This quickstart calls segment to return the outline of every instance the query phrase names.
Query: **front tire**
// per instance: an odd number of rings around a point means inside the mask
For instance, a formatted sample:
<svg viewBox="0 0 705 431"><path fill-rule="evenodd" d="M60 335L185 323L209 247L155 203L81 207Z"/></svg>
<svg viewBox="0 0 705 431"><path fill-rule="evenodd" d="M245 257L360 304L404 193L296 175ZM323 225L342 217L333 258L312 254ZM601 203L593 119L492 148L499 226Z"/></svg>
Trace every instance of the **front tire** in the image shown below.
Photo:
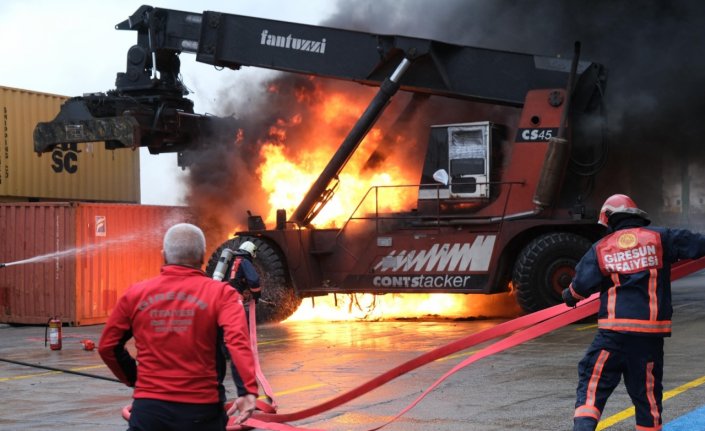
<svg viewBox="0 0 705 431"><path fill-rule="evenodd" d="M256 313L257 323L278 322L284 320L293 314L301 303L302 299L296 294L288 276L285 260L277 248L270 243L258 237L238 236L223 243L210 257L206 269L207 275L212 276L223 249L228 248L234 251L238 250L240 244L246 241L252 241L257 247L256 258L252 260L258 272L262 289L261 298L256 307Z"/></svg>
<svg viewBox="0 0 705 431"><path fill-rule="evenodd" d="M530 242L521 252L515 264L513 274L513 284L516 290L518 303L525 312L530 313L562 303L561 291L568 287L575 273L575 266L591 246L591 242L580 235L564 232L555 232L542 235Z"/></svg>

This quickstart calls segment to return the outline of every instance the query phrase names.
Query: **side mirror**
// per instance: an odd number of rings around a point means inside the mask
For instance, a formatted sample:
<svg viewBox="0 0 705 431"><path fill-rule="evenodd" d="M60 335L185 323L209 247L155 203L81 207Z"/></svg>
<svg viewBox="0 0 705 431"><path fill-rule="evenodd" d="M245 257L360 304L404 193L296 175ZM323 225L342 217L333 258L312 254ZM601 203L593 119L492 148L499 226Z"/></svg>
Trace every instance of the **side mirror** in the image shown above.
<svg viewBox="0 0 705 431"><path fill-rule="evenodd" d="M449 176L447 172L443 169L438 169L440 170L435 171L432 177L436 181L442 184L447 186L449 183Z"/></svg>

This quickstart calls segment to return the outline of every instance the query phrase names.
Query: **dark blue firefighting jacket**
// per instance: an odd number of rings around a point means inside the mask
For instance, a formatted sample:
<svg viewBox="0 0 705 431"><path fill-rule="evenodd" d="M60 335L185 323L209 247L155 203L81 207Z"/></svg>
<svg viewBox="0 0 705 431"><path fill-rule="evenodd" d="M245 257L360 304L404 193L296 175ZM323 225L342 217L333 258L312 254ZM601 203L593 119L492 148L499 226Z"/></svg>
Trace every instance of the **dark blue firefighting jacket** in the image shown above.
<svg viewBox="0 0 705 431"><path fill-rule="evenodd" d="M245 252L236 252L230 271L229 283L241 293L245 290L249 290L258 298L261 291L260 282L260 277L251 260L252 259L250 254Z"/></svg>
<svg viewBox="0 0 705 431"><path fill-rule="evenodd" d="M629 218L617 224L613 232L594 244L576 266L576 273L570 286L570 293L579 301L600 290L600 308L598 314L598 328L618 332L661 337L670 336L672 312L670 274L671 264L679 260L697 258L705 255L705 236L687 230L645 226L648 222L640 218Z"/></svg>

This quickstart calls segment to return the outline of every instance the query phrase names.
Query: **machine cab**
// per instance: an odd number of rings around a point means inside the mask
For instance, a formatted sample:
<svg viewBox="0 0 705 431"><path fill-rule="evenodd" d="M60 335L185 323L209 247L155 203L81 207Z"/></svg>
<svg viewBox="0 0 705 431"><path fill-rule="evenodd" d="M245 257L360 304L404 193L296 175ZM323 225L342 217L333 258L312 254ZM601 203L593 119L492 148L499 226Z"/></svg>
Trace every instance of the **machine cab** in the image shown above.
<svg viewBox="0 0 705 431"><path fill-rule="evenodd" d="M451 126L447 127L448 157L449 188L451 197L478 198L489 198L489 185L491 142L490 123L475 123L466 125Z"/></svg>
<svg viewBox="0 0 705 431"><path fill-rule="evenodd" d="M490 122L467 123L433 126L431 130L428 149L424 165L419 192L419 209L438 205L438 200L469 200L481 203L489 200L492 193L491 181L494 176L492 172L495 142L500 142L501 128Z"/></svg>

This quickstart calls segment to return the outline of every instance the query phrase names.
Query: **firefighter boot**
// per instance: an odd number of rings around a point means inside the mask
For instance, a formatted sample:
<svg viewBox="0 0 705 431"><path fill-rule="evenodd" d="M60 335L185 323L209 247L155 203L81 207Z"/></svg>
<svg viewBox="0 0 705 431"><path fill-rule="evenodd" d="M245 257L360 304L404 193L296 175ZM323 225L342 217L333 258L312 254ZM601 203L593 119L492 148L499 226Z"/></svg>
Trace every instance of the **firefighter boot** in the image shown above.
<svg viewBox="0 0 705 431"><path fill-rule="evenodd" d="M594 431L597 427L598 421L592 418L584 417L580 417L578 418L574 418L574 424L573 431Z"/></svg>

